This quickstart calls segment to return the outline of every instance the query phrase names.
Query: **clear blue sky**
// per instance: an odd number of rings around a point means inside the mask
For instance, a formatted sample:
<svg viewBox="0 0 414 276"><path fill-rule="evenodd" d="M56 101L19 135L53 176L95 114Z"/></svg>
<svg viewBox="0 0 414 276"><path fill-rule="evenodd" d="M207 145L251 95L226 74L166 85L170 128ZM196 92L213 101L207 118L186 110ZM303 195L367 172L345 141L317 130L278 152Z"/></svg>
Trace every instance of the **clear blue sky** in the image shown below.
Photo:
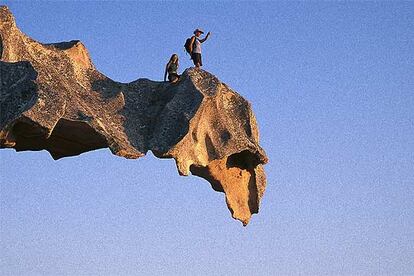
<svg viewBox="0 0 414 276"><path fill-rule="evenodd" d="M414 2L244 2L240 3L110 2L29 2L1 1L10 7L21 30L36 40L46 43L80 39L87 47L98 69L115 80L129 82L141 77L162 80L164 65L173 52L179 53L182 70L192 64L181 48L196 26L212 32L211 38L203 45L205 69L216 75L251 102L258 120L262 144L271 161L265 167L268 177L268 184L259 215L255 215L246 229L231 218L222 194L214 192L202 178L178 176L173 160L158 160L150 153L143 159L127 160L114 156L105 149L55 161L45 151L16 153L12 150L1 150L1 242L0 275L355 275L414 275Z"/></svg>

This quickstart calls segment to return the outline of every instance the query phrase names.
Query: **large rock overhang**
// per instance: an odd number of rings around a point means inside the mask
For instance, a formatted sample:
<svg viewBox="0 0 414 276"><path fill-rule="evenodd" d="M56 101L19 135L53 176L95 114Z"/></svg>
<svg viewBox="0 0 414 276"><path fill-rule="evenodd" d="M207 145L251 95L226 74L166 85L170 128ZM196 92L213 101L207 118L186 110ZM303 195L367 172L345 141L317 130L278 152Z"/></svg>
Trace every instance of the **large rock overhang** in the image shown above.
<svg viewBox="0 0 414 276"><path fill-rule="evenodd" d="M247 226L252 214L257 213L266 185L266 179L263 166L268 160L264 151L260 146L258 128L250 103L209 72L194 68L185 70L178 84L139 79L127 84L114 81L97 71L90 58L86 47L79 41L43 44L28 37L17 28L13 16L7 7L1 5L0 10L0 109L0 148L13 148L17 151L34 150L47 150L55 160L101 148L109 148L113 154L132 159L142 157L150 150L159 158L175 158L179 175L196 175L209 181L214 190L225 193L227 205L233 217Z"/></svg>

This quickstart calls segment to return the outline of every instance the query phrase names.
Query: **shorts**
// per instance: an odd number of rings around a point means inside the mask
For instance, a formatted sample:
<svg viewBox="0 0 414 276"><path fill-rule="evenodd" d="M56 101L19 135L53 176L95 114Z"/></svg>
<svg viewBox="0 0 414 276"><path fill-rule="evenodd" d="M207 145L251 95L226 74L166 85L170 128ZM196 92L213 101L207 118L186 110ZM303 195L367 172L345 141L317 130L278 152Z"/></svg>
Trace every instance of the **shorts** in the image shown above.
<svg viewBox="0 0 414 276"><path fill-rule="evenodd" d="M202 62L201 55L200 53L192 53L191 58L193 61L194 65L197 65L198 62L200 66L202 66Z"/></svg>

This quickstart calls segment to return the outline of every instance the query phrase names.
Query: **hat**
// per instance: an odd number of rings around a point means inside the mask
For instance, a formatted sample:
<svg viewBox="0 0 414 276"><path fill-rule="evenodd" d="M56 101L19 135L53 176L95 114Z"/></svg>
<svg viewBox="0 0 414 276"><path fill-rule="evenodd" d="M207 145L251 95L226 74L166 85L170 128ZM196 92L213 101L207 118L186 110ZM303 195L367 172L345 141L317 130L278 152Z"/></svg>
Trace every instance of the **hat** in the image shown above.
<svg viewBox="0 0 414 276"><path fill-rule="evenodd" d="M199 32L203 34L205 33L201 30L202 29L197 28L194 32L195 35L198 31Z"/></svg>

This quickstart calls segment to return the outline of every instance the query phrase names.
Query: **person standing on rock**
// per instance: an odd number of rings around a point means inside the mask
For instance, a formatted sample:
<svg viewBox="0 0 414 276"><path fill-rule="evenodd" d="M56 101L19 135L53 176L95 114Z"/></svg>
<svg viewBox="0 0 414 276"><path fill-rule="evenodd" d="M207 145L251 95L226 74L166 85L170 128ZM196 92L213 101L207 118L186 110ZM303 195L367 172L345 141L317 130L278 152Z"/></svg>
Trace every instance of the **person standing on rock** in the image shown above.
<svg viewBox="0 0 414 276"><path fill-rule="evenodd" d="M191 58L196 68L200 68L202 66L201 51L201 43L205 42L209 37L210 36L210 32L209 31L204 39L199 39L199 38L204 32L200 29L197 28L194 32L194 36L191 39L190 48Z"/></svg>
<svg viewBox="0 0 414 276"><path fill-rule="evenodd" d="M179 79L180 77L178 73L177 72L179 64L178 60L178 56L177 54L173 54L170 59L166 66L165 71L164 77L164 81L166 81L167 74L168 72L168 79L170 83L176 83Z"/></svg>

